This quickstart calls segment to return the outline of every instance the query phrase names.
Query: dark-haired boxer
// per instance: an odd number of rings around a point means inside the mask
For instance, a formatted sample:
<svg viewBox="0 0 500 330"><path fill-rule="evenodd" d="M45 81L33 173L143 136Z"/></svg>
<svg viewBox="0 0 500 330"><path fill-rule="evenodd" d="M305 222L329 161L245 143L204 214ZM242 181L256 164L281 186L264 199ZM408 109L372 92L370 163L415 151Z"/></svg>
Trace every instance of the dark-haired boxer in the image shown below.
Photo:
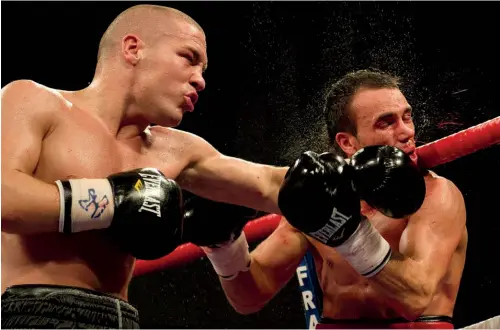
<svg viewBox="0 0 500 330"><path fill-rule="evenodd" d="M452 182L431 172L420 170L416 167L417 157L415 150L412 110L399 88L397 79L383 72L362 70L346 75L331 87L325 106L326 121L331 144L336 151L319 155L313 152L304 152L290 169L279 196L279 205L284 216L277 229L254 250L250 254L244 235L239 235L225 244L204 248L216 271L229 301L238 313L246 314L258 311L290 280L307 251L311 251L322 292L322 319L316 328L453 328L452 317L464 265L467 242L466 211L462 194Z"/></svg>
<svg viewBox="0 0 500 330"><path fill-rule="evenodd" d="M95 76L89 87L76 91L56 90L28 80L13 81L2 89L2 328L135 328L139 326L138 311L127 302L127 289L133 273L134 257L153 259L171 252L184 239L182 188L207 198L275 213L279 212L277 197L286 169L256 164L223 155L202 138L171 128L178 125L185 113L193 111L199 92L205 88L203 72L207 66L206 40L202 28L190 17L172 8L150 5L137 5L123 12L112 22L101 39Z"/></svg>

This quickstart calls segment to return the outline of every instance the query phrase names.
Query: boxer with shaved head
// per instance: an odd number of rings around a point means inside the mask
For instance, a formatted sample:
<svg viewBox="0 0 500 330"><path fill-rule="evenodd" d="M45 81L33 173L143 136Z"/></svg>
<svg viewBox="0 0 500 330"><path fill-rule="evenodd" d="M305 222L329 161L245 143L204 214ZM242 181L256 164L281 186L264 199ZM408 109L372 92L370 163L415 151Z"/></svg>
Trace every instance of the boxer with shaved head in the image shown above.
<svg viewBox="0 0 500 330"><path fill-rule="evenodd" d="M184 227L184 206L182 188L212 200L240 205L268 212L279 212L277 197L286 169L253 163L223 155L201 137L173 128L180 123L185 113L193 111L200 92L206 88L203 73L208 64L206 38L203 30L192 18L176 9L153 5L136 5L122 12L110 25L101 39L94 79L85 89L74 91L54 89L29 80L20 80L9 83L2 92L2 328L135 328L139 326L138 311L127 302L127 289L133 273L134 258L153 259L166 255L191 236ZM189 227L196 231L197 227L191 223Z"/></svg>

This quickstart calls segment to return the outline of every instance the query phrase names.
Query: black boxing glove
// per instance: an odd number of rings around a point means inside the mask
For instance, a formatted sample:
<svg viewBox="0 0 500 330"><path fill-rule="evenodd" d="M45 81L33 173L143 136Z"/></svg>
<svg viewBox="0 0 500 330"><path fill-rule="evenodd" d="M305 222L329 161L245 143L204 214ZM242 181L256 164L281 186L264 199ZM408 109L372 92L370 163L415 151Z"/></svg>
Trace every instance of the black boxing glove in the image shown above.
<svg viewBox="0 0 500 330"><path fill-rule="evenodd" d="M423 174L416 164L411 160L409 156L399 149L391 146L368 146L358 151L352 156L350 165L354 168L354 175L353 180L356 191L359 193L361 199L365 200L368 204L390 218L404 218L416 212L421 206L425 198L426 188Z"/></svg>
<svg viewBox="0 0 500 330"><path fill-rule="evenodd" d="M124 251L139 259L150 260L159 258L171 252L181 243L183 216L183 208L182 191L179 185L174 181L166 178L159 170L152 168L144 168L121 173L114 174L104 179L75 179L55 181L60 193L60 212L59 231L65 233L73 233L90 230L105 229L117 242Z"/></svg>
<svg viewBox="0 0 500 330"><path fill-rule="evenodd" d="M248 221L255 219L257 211L252 209L236 205L218 202L210 200L194 195L186 200L184 206L184 223L183 242L190 242L198 246L217 247L233 241L240 236L244 227Z"/></svg>
<svg viewBox="0 0 500 330"><path fill-rule="evenodd" d="M282 213L286 217L290 224L307 235L325 244L336 248L337 252L345 258L357 272L366 277L372 276L379 272L390 258L391 252L389 244L371 225L369 221L361 216L360 209L360 200L352 185L352 167L348 165L342 157L331 153L318 154L309 151L302 154L292 167L288 170L278 196L278 204Z"/></svg>
<svg viewBox="0 0 500 330"><path fill-rule="evenodd" d="M235 205L217 202L205 199L198 196L193 196L185 202L184 228L183 241L190 242L199 246L203 249L218 275L225 280L230 280L236 277L238 273L249 269L250 261L249 247L243 229L248 221L255 219L257 213L255 210Z"/></svg>
<svg viewBox="0 0 500 330"><path fill-rule="evenodd" d="M357 228L361 219L359 198L352 188L351 175L352 170L342 157L331 153L324 153L320 155L311 151L304 152L288 171L279 192L278 199L278 206L290 224L301 231L325 244L334 247L343 243Z"/></svg>

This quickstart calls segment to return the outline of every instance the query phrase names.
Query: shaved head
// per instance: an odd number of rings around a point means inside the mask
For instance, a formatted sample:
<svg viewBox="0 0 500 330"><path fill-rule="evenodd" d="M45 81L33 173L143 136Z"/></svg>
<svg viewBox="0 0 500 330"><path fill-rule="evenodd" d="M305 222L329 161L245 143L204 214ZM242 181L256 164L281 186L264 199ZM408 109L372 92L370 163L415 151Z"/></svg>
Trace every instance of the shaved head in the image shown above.
<svg viewBox="0 0 500 330"><path fill-rule="evenodd" d="M98 59L93 80L91 85L94 90L108 90L119 96L135 113L130 117L143 118L144 122L155 123L162 126L175 127L180 123L185 112L193 111L199 93L206 88L203 73L208 64L206 39L203 29L191 17L176 9L155 5L136 5L125 10L116 17L104 33L99 44Z"/></svg>
<svg viewBox="0 0 500 330"><path fill-rule="evenodd" d="M179 23L186 23L203 32L201 26L193 19L181 11L168 7L153 5L136 5L124 11L118 16L114 20L109 26L103 35L99 44L98 57L98 61L100 61L109 54L113 54L120 49L122 38L128 34L133 34L137 36L145 43L154 43L159 39L166 36L179 34Z"/></svg>

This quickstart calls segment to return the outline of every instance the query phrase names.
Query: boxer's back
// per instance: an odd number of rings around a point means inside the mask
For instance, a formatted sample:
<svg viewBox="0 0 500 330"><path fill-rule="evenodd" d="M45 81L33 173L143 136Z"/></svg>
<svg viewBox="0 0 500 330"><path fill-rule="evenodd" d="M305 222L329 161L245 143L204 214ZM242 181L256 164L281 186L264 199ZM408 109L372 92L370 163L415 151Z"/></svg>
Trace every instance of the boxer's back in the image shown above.
<svg viewBox="0 0 500 330"><path fill-rule="evenodd" d="M401 314L388 305L386 298L376 292L368 280L362 277L352 269L344 259L336 253L334 249L310 239L310 243L315 247L312 251L323 294L323 317L334 319L379 319L400 318ZM447 316L452 316L464 265L467 240L467 233L465 230L463 236L454 254L444 280L440 284L429 306L422 315ZM393 251L399 251L401 236L409 220L398 220L390 219L377 212L370 220L375 227L389 243ZM436 259L436 263L441 262Z"/></svg>
<svg viewBox="0 0 500 330"><path fill-rule="evenodd" d="M74 93L54 91L41 86L35 86L43 89L44 97L47 102L43 105L52 107L48 113L51 117L51 129L42 142L39 158L33 176L43 181L51 183L58 179L71 178L102 178L121 171L147 166L160 168L166 176L175 178L184 166L185 161L176 156L158 158L151 142L146 136L120 140L115 137L94 112L95 109L84 109L85 106ZM103 231L90 231L71 235L53 234L22 236L2 232L2 292L9 286L20 284L52 284L82 287L113 294L126 298L128 284L132 275L134 259L118 250ZM28 88L26 97L30 97L30 88Z"/></svg>

